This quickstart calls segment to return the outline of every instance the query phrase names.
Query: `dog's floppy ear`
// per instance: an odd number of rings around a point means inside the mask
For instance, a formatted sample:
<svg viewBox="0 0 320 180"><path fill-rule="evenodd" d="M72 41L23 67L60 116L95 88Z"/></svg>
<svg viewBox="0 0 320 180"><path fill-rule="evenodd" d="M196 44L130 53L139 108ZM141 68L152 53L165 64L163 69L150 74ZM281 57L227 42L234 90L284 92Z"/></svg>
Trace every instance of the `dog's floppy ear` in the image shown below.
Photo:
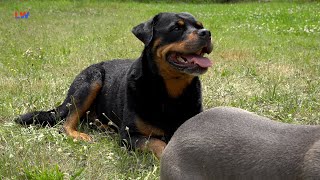
<svg viewBox="0 0 320 180"><path fill-rule="evenodd" d="M153 18L147 21L136 26L132 29L132 33L140 40L146 45L144 46L148 46L151 41L153 37L153 28L155 24L156 18L157 20L158 15Z"/></svg>

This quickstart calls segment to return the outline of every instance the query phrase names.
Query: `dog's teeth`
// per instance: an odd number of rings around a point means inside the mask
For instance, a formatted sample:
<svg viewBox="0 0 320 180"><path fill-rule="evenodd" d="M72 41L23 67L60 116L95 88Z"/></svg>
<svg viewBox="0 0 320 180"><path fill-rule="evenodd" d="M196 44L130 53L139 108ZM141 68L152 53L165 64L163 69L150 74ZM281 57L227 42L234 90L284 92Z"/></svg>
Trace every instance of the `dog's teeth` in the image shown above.
<svg viewBox="0 0 320 180"><path fill-rule="evenodd" d="M180 63L181 62L185 63L184 59L180 57L177 57L177 59Z"/></svg>
<svg viewBox="0 0 320 180"><path fill-rule="evenodd" d="M202 53L202 49L197 52L196 53L197 55L201 55Z"/></svg>

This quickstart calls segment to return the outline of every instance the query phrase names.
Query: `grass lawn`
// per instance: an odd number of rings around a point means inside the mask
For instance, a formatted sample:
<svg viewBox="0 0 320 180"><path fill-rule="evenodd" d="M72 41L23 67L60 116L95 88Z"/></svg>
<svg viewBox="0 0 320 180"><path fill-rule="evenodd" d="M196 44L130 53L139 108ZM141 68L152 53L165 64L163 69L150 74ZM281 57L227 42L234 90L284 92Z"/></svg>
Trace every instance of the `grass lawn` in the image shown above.
<svg viewBox="0 0 320 180"><path fill-rule="evenodd" d="M216 106L236 106L266 116L278 121L299 124L320 124L320 3L252 3L230 4L199 4L171 3L151 4L132 2L119 3L113 2L63 1L50 2L42 1L15 1L0 1L0 164L0 179L157 179L159 175L159 162L150 154L134 152L130 153L118 146L117 136L111 136L102 132L87 130L95 138L95 143L75 141L59 133L61 123L53 128L39 128L35 127L23 128L13 123L13 118L20 114L35 110L45 110L59 105L64 99L69 86L75 76L84 68L93 63L116 58L137 58L144 46L131 32L132 27L150 18L159 12L167 11L176 12L190 12L200 20L213 33L215 51L209 56L215 64L202 78L204 107L208 108ZM29 8L30 15L28 19L14 19L14 11L27 11Z"/></svg>

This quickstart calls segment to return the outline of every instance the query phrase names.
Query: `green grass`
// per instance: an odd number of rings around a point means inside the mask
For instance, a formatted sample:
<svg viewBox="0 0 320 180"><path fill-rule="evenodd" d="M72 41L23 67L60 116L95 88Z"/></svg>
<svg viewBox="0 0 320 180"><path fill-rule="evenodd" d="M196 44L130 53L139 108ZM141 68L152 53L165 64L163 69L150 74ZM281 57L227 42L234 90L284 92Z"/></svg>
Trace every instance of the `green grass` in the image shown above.
<svg viewBox="0 0 320 180"><path fill-rule="evenodd" d="M72 80L81 70L90 64L105 60L117 58L137 58L144 46L131 33L132 27L162 11L183 12L187 11L193 14L211 30L214 38L215 51L209 56L216 65L202 77L204 106L208 108L216 106L233 106L243 108L279 121L300 124L320 124L320 3L258 3L218 4L156 3L152 4L132 2L119 3L113 2L63 1L52 2L42 1L0 1L0 10L0 95L0 178L7 179L157 179L159 175L159 163L152 155L136 152L130 153L118 146L118 137L95 131L88 132L95 138L95 143L87 143L73 140L60 133L61 124L51 128L23 128L13 123L13 118L20 114L34 110L49 109L61 103ZM30 18L17 20L13 16L14 11L25 11L30 8Z"/></svg>

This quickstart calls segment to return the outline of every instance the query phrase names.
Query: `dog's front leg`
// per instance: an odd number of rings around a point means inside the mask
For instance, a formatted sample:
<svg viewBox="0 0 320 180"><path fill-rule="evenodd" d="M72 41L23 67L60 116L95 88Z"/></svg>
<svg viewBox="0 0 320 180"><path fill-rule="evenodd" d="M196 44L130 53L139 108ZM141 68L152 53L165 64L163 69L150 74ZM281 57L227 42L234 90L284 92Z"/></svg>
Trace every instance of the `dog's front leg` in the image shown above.
<svg viewBox="0 0 320 180"><path fill-rule="evenodd" d="M166 145L167 144L163 141L159 139L155 138L148 138L150 139L143 138L145 139L140 139L141 142L139 142L137 148L142 150L145 151L150 151L155 154L155 156L159 159L161 158L164 148L165 150Z"/></svg>
<svg viewBox="0 0 320 180"><path fill-rule="evenodd" d="M130 136L129 132L124 138L122 135L122 141L127 148L131 150L137 149L138 150L146 151L150 151L159 159L161 158L163 151L167 144L163 141L157 138L153 137L148 137L141 135L135 134L131 134Z"/></svg>

